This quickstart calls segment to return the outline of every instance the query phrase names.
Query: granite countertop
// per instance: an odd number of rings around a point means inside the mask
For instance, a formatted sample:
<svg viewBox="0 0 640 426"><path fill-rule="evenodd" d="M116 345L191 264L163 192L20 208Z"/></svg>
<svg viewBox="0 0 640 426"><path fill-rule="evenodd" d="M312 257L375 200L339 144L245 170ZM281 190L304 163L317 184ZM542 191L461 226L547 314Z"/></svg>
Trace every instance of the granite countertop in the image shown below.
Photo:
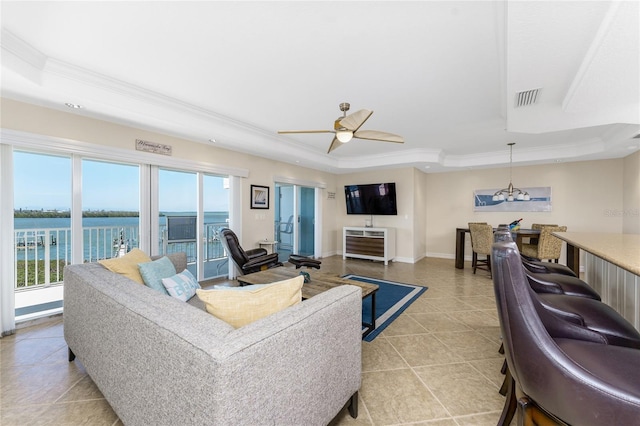
<svg viewBox="0 0 640 426"><path fill-rule="evenodd" d="M582 233L574 232L554 232L553 234L562 240L585 251L597 256L634 274L640 275L640 234L619 234L586 232Z"/></svg>

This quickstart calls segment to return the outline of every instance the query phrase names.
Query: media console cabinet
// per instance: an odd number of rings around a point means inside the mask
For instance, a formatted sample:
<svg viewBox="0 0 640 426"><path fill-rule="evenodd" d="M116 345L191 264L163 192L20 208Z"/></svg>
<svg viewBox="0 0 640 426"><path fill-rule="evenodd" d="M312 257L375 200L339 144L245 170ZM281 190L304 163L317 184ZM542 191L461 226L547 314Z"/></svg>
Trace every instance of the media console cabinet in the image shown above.
<svg viewBox="0 0 640 426"><path fill-rule="evenodd" d="M382 261L386 265L395 258L396 244L396 233L395 228L352 227L343 227L343 260L348 257Z"/></svg>

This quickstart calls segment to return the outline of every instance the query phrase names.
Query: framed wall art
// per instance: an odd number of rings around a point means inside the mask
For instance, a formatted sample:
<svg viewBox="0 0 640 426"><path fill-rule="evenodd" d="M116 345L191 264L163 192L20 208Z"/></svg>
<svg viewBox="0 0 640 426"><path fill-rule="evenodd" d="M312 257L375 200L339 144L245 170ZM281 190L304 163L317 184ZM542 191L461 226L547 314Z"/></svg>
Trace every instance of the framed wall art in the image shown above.
<svg viewBox="0 0 640 426"><path fill-rule="evenodd" d="M267 186L251 185L251 209L269 209L269 187Z"/></svg>
<svg viewBox="0 0 640 426"><path fill-rule="evenodd" d="M483 189L474 191L474 211L507 212L548 212L552 211L552 194L551 187L530 187L521 189L530 195L530 201L524 201L516 200L511 202L504 200L493 201L493 196L499 189Z"/></svg>

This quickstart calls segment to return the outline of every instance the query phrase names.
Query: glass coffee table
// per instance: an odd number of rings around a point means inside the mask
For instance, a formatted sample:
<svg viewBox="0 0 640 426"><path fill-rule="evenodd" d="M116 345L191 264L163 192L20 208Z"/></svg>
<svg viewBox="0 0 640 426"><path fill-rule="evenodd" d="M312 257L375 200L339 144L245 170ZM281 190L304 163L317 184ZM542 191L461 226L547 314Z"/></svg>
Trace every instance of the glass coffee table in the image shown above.
<svg viewBox="0 0 640 426"><path fill-rule="evenodd" d="M344 279L339 276L308 269L303 272L310 274L310 282L303 285L302 290L302 299L308 299L332 288L343 285L352 285L362 288L362 300L370 296L372 305L371 316L371 322L363 322L364 330L363 337L365 337L375 329L375 315L376 293L379 288L378 285L352 280ZM278 267L237 277L238 282L242 285L263 284L267 284L295 277L300 275L301 270L285 267Z"/></svg>

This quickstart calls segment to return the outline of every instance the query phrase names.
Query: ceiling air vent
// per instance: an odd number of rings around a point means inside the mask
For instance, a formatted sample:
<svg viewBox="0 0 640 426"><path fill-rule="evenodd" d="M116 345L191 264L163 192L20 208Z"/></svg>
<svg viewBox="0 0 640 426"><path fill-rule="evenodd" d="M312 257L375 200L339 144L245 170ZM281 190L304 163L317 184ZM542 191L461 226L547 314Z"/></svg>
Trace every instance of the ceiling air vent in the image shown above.
<svg viewBox="0 0 640 426"><path fill-rule="evenodd" d="M524 106L531 105L535 104L538 98L541 89L526 90L528 91L517 92L516 95L515 107L519 107Z"/></svg>

